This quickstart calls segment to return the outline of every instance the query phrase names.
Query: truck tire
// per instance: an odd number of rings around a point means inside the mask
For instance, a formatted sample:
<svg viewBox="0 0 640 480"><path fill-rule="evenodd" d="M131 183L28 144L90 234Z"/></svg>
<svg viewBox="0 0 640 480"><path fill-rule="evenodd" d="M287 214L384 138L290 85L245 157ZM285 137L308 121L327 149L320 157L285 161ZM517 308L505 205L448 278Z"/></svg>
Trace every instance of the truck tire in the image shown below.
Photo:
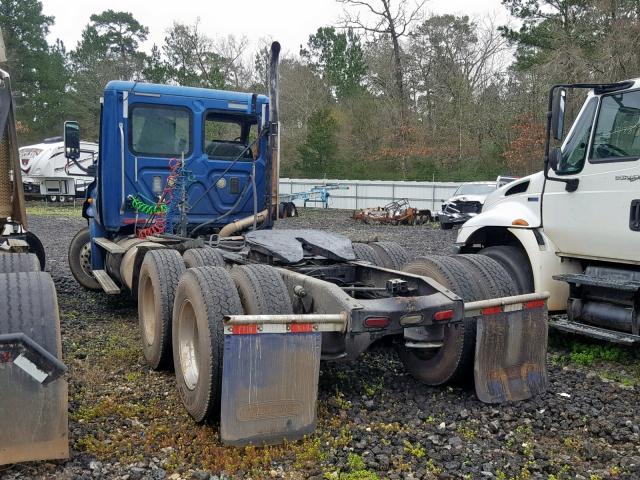
<svg viewBox="0 0 640 480"><path fill-rule="evenodd" d="M382 262L381 266L394 270L401 271L405 264L407 264L411 259L409 254L405 248L394 242L375 242L370 244L371 246L376 252Z"/></svg>
<svg viewBox="0 0 640 480"><path fill-rule="evenodd" d="M152 369L157 370L168 366L172 357L171 352L171 332L174 298L181 274L186 270L183 259L176 250L166 249L155 249L146 253L140 269L138 285L138 315L144 355L147 363Z"/></svg>
<svg viewBox="0 0 640 480"><path fill-rule="evenodd" d="M451 230L453 227L453 223L445 222L440 222L441 229L444 230Z"/></svg>
<svg viewBox="0 0 640 480"><path fill-rule="evenodd" d="M33 272L40 271L40 264L37 256L31 253L0 253L0 274L23 272Z"/></svg>
<svg viewBox="0 0 640 480"><path fill-rule="evenodd" d="M68 254L68 261L71 272L78 283L87 290L99 291L102 288L93 275L91 264L91 244L89 228L85 227L75 235L70 244Z"/></svg>
<svg viewBox="0 0 640 480"><path fill-rule="evenodd" d="M35 254L39 260L40 266L40 270L44 271L45 269L46 259L44 247L42 243L38 237L33 233L27 230L26 234L26 241L29 247L29 252Z"/></svg>
<svg viewBox="0 0 640 480"><path fill-rule="evenodd" d="M23 332L58 359L62 359L61 337L57 297L55 287L50 275L46 272L33 271L29 272L6 273L0 274L0 305L3 305L3 313L0 317L0 334Z"/></svg>
<svg viewBox="0 0 640 480"><path fill-rule="evenodd" d="M353 243L352 245L357 260L367 261L376 266L382 266L382 261L374 248L367 244L363 243Z"/></svg>
<svg viewBox="0 0 640 480"><path fill-rule="evenodd" d="M483 299L517 295L518 291L513 279L507 270L502 267L500 263L487 256L467 254L453 256L454 259L470 267L478 284L484 288Z"/></svg>
<svg viewBox="0 0 640 480"><path fill-rule="evenodd" d="M535 290L531 265L528 257L526 253L522 248L514 246L493 246L482 249L478 253L489 257L497 261L510 275L517 286L517 294L531 293Z"/></svg>
<svg viewBox="0 0 640 480"><path fill-rule="evenodd" d="M243 308L246 314L293 314L292 303L285 284L282 278L273 267L266 265L242 265L234 267L231 271L231 276L237 288Z"/></svg>
<svg viewBox="0 0 640 480"><path fill-rule="evenodd" d="M405 367L414 378L428 385L438 385L466 378L470 372L468 367L470 358L472 361L475 350L475 323L465 320L460 324L444 326L444 335L443 346L437 349L426 351L408 348L401 344L399 350L399 356ZM404 271L433 279L455 293L466 301L474 301L480 299L482 292L476 282L471 279L471 275L468 268L449 257L429 256L416 259L405 266Z"/></svg>
<svg viewBox="0 0 640 480"><path fill-rule="evenodd" d="M176 293L173 311L173 358L178 391L187 412L197 422L209 421L215 423L219 420L224 343L223 316L243 313L241 302L233 281L228 271L220 267L200 267L186 270L180 279Z"/></svg>
<svg viewBox="0 0 640 480"><path fill-rule="evenodd" d="M194 248L186 250L182 257L187 268L191 268L209 266L225 267L225 262L223 257L218 250L210 247L206 247L202 248Z"/></svg>

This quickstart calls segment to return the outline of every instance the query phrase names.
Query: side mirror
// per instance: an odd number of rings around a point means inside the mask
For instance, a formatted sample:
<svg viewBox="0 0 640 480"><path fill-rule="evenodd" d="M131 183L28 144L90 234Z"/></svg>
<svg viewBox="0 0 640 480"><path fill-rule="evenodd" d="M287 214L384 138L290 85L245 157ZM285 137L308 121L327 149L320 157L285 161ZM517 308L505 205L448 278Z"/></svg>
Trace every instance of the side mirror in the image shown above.
<svg viewBox="0 0 640 480"><path fill-rule="evenodd" d="M559 88L556 92L553 101L551 117L551 132L554 139L558 140L562 140L564 131L564 121L566 102L567 91L563 88Z"/></svg>
<svg viewBox="0 0 640 480"><path fill-rule="evenodd" d="M549 166L554 172L558 170L558 168L562 155L561 148L557 147L551 150L549 154Z"/></svg>
<svg viewBox="0 0 640 480"><path fill-rule="evenodd" d="M64 136L65 158L72 160L76 160L80 158L80 130L79 123L75 121L64 121Z"/></svg>

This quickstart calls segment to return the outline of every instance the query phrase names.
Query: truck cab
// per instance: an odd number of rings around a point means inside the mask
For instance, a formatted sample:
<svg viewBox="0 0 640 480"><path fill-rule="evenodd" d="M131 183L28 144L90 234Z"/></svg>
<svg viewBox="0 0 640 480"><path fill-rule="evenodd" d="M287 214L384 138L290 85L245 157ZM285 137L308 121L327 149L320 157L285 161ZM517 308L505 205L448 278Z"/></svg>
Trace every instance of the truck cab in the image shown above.
<svg viewBox="0 0 640 480"><path fill-rule="evenodd" d="M100 188L92 190L93 207L88 214L97 229L112 234L134 229L137 213L131 201L135 198L147 203L156 203L161 196L172 166L172 160L183 162L185 175L185 200L182 206L188 213L187 232L192 226L212 219L211 230L253 213L251 178L255 178L258 209L263 210L265 206L265 167L266 137L262 134L268 118L268 98L263 95L196 88L117 81L112 81L105 88L102 107L100 135L101 152L97 166ZM223 215L228 215L224 222L214 220Z"/></svg>
<svg viewBox="0 0 640 480"><path fill-rule="evenodd" d="M522 290L551 292L549 309L568 312L569 321L555 321L557 328L617 342L639 344L640 237L640 133L640 79L610 84L583 84L554 86L550 94L544 171L523 178L500 189L489 196L482 213L463 225L457 239L457 249L464 253L486 253L500 260L519 276ZM564 110L569 92L584 89L590 90L568 133L564 134Z"/></svg>
<svg viewBox="0 0 640 480"><path fill-rule="evenodd" d="M80 232L83 251L77 255L76 275L87 288L98 288L94 273L104 271L109 242L128 235L144 238L151 234L211 235L219 232L221 227L261 212L262 227L271 226L270 216L264 214L270 193L267 153L268 143L269 99L265 95L198 88L119 81L112 81L106 86L101 104L100 133L100 154L95 168L96 180L88 189L82 213L89 223L87 229ZM79 126L74 122L66 122L66 132L79 131Z"/></svg>

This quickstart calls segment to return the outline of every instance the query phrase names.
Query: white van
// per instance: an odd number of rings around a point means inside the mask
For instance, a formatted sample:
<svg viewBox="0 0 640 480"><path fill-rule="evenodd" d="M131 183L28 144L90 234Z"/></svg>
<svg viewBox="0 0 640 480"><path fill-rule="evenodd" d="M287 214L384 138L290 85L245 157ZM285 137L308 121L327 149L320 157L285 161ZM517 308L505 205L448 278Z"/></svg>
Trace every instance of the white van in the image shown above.
<svg viewBox="0 0 640 480"><path fill-rule="evenodd" d="M64 154L64 143L61 136L45 139L42 143L21 147L19 151L23 182L25 194L32 196L45 196L51 201L63 201L67 198L75 196L83 196L87 185L93 181L89 168L97 161L99 147L97 143L84 141L80 141L81 155L77 161L68 161Z"/></svg>

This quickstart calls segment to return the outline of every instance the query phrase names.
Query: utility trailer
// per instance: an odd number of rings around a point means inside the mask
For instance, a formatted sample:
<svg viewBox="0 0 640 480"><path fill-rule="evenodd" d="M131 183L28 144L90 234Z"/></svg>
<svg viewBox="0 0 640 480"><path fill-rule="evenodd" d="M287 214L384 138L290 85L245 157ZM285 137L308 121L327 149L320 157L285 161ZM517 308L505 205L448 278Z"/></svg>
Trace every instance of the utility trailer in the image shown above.
<svg viewBox="0 0 640 480"><path fill-rule="evenodd" d="M89 225L72 240L68 262L77 281L86 288L117 294L124 290L137 298L143 353L151 369L173 366L182 403L194 420L219 422L222 441L232 445L271 443L296 439L311 432L315 425L320 360L354 360L375 341L388 336L397 337L401 360L419 381L433 386L473 377L479 399L494 403L526 399L545 391L547 383L546 365L547 329L545 294L516 295L507 272L495 260L440 257L412 259L402 247L391 242L353 243L344 236L322 231L272 229L278 218L279 140L277 70L280 45L272 44L270 96L182 87L111 81L106 88L102 105L100 153L95 184L90 187L83 211ZM77 155L79 125L66 122L65 141L68 155Z"/></svg>
<svg viewBox="0 0 640 480"><path fill-rule="evenodd" d="M28 231L20 169L13 100L9 75L0 69L0 465L33 460L68 458L67 385L63 375L67 369L62 362L61 336L55 287L49 274L42 271L45 260L42 244L34 234ZM0 61L5 61L0 33Z"/></svg>
<svg viewBox="0 0 640 480"><path fill-rule="evenodd" d="M637 348L640 344L640 196L638 188L640 174L640 78L615 83L601 84L584 83L555 85L550 89L543 171L514 181L488 196L482 212L462 225L456 242L458 251L467 254L479 253L495 259L510 272L521 292L550 292L549 309L558 312L566 311L566 316L553 318L549 324L558 330ZM579 102L586 98L570 129L565 135L565 104L576 92Z"/></svg>

